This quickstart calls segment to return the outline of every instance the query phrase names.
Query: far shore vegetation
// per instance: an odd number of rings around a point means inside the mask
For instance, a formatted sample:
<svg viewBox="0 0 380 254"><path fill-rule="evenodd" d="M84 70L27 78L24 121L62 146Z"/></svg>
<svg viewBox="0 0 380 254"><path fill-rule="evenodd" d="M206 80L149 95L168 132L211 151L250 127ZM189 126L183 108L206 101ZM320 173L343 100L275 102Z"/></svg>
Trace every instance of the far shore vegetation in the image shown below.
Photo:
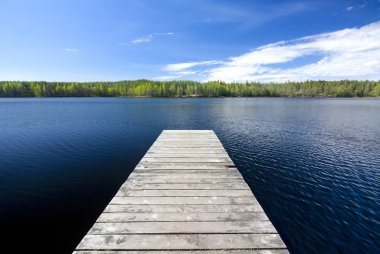
<svg viewBox="0 0 380 254"><path fill-rule="evenodd" d="M0 97L96 97L115 97L124 96L147 97L375 97L380 96L380 81L359 81L353 80L331 81L313 81L297 82L275 83L258 83L254 82L238 83L226 83L218 81L203 82L191 81L162 81L140 80L134 80L130 81L106 82L53 82L35 81L31 82L27 81L0 81Z"/></svg>

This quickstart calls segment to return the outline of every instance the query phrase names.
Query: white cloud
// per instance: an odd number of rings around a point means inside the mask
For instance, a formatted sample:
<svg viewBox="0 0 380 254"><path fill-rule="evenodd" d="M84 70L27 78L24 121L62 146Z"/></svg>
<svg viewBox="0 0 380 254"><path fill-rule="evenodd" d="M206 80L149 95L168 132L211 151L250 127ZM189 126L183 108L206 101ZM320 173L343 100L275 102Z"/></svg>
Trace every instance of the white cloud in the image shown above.
<svg viewBox="0 0 380 254"><path fill-rule="evenodd" d="M75 48L65 48L64 51L67 52L71 53L75 53L79 52L79 50Z"/></svg>
<svg viewBox="0 0 380 254"><path fill-rule="evenodd" d="M355 9L361 9L367 6L367 3L364 3L356 5L351 5L346 8L346 11L351 11Z"/></svg>
<svg viewBox="0 0 380 254"><path fill-rule="evenodd" d="M155 79L160 80L170 80L179 79L185 77L193 79L194 77L197 78L196 75L201 76L205 75L205 71L201 70L197 70L197 68L207 66L214 65L218 65L222 63L221 61L201 61L197 62L190 62L174 64L169 64L164 67L164 71L170 72L169 73L169 74L155 78Z"/></svg>
<svg viewBox="0 0 380 254"><path fill-rule="evenodd" d="M206 80L222 80L227 82L240 81L283 82L288 80L297 81L315 79L335 80L340 79L370 79L375 80L380 79L380 22L377 22L358 28L345 29L334 32L314 35L300 38L295 40L279 42L262 46L242 55L230 58L226 61L210 61L187 63L180 63L167 65L165 69L173 73L185 70L192 71L195 66L203 66L202 74L206 73ZM210 67L211 64L203 64L205 63L211 63L215 66ZM309 58L309 62L304 61Z"/></svg>
<svg viewBox="0 0 380 254"><path fill-rule="evenodd" d="M155 39L155 37L160 36L170 36L175 34L172 32L168 32L166 33L152 33L142 37L137 38L131 41L131 43L135 44L148 43Z"/></svg>
<svg viewBox="0 0 380 254"><path fill-rule="evenodd" d="M165 81L170 80L174 80L178 78L177 76L173 75L169 75L165 76L160 76L152 79L154 80Z"/></svg>
<svg viewBox="0 0 380 254"><path fill-rule="evenodd" d="M152 39L153 38L147 37L143 37L141 38L135 39L131 41L133 44L137 44L150 42Z"/></svg>
<svg viewBox="0 0 380 254"><path fill-rule="evenodd" d="M174 64L168 64L164 69L168 71L182 71L193 67L205 65L212 65L222 63L219 61L202 61L198 62L190 62Z"/></svg>

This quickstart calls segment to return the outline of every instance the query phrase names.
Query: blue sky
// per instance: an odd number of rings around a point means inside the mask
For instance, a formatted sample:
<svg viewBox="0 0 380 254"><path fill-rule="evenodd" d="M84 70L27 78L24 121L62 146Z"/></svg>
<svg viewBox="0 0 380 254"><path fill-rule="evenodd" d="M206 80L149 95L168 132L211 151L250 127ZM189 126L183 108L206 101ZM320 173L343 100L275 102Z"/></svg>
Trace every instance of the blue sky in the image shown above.
<svg viewBox="0 0 380 254"><path fill-rule="evenodd" d="M215 0L127 0L123 1L71 0L60 1L44 0L1 0L0 5L0 80L93 81L110 81L142 78L164 80L181 79L239 81L251 80L264 82L313 79L380 79L380 0L359 0L353 1L333 0L329 1L263 0L259 1Z"/></svg>

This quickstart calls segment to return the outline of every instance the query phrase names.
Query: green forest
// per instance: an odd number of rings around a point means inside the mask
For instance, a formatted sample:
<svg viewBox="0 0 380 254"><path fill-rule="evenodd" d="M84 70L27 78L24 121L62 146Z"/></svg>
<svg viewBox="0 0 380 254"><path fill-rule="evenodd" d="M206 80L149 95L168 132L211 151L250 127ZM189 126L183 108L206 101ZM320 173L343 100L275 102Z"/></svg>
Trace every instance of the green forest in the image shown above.
<svg viewBox="0 0 380 254"><path fill-rule="evenodd" d="M130 81L106 82L53 82L35 81L31 82L25 81L0 81L0 97L89 97L93 96L104 97L133 96L140 97L144 96L149 97L373 97L380 96L380 81L353 81L349 80L335 81L313 81L297 82L275 83L257 83L253 82L239 83L226 83L218 81L207 82L187 81L167 81L134 80Z"/></svg>

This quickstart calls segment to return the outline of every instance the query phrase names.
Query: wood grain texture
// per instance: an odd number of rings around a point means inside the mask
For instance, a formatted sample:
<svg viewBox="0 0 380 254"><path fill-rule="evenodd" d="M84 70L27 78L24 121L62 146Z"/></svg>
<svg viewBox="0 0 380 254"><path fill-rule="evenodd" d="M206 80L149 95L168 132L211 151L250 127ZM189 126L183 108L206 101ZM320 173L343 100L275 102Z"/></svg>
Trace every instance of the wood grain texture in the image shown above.
<svg viewBox="0 0 380 254"><path fill-rule="evenodd" d="M260 250L250 249L246 250L241 249L237 250L199 250L201 251L193 250L172 250L168 253L173 254L288 254L289 252L285 249L268 249ZM148 254L165 254L169 252L167 250L163 251L154 251L150 250L142 252L143 251L130 251L126 250L118 251L117 250L111 251L101 251L94 250L90 251L75 251L74 254L142 254L140 253Z"/></svg>
<svg viewBox="0 0 380 254"><path fill-rule="evenodd" d="M125 235L94 235L88 234L82 240L77 249L82 250L118 250L122 249L129 250L182 250L186 249L193 250L211 250L220 249L224 250L231 249L264 249L285 248L285 246L278 234L147 234Z"/></svg>
<svg viewBox="0 0 380 254"><path fill-rule="evenodd" d="M207 197L196 196L190 197L132 197L126 196L122 197L116 196L111 200L110 204L116 205L129 204L159 204L174 205L181 204L179 205L198 204L229 204L227 205L234 204L253 204L258 205L258 202L254 199L247 195L248 196L236 197L217 197L219 196Z"/></svg>
<svg viewBox="0 0 380 254"><path fill-rule="evenodd" d="M260 205L213 205L215 204L199 205L190 204L182 205L152 205L148 204L140 205L132 205L130 204L126 205L122 204L117 205L109 204L103 212L113 212L150 213L197 213L205 213L209 212L218 213L228 213L251 212L263 212L263 211Z"/></svg>
<svg viewBox="0 0 380 254"><path fill-rule="evenodd" d="M268 218L214 132L210 130L164 130L142 159L119 190L73 253L80 254L140 254L144 253L157 254L167 253L172 254L186 253L191 254L224 254L228 253L237 254L284 254L288 253L285 244Z"/></svg>
<svg viewBox="0 0 380 254"><path fill-rule="evenodd" d="M108 223L95 223L91 230L88 233L94 235L100 234L101 235L120 234L118 235L127 234L173 234L177 233L180 234L203 233L244 233L277 233L270 221L250 221L244 222L236 221L232 222L228 221L218 222L192 222L186 221L188 222L140 222Z"/></svg>
<svg viewBox="0 0 380 254"><path fill-rule="evenodd" d="M264 212L246 213L127 213L119 212L109 213L103 212L96 222L129 222L150 221L175 222L196 221L200 222L205 221L229 221L227 222L236 221L243 222L247 221L264 220L269 220Z"/></svg>
<svg viewBox="0 0 380 254"><path fill-rule="evenodd" d="M245 196L251 194L251 190L126 190L120 189L116 194L116 196L136 196L134 197L143 196L153 196L174 197L178 196L179 197L200 196L204 196L211 197L216 196L223 197L236 197Z"/></svg>

